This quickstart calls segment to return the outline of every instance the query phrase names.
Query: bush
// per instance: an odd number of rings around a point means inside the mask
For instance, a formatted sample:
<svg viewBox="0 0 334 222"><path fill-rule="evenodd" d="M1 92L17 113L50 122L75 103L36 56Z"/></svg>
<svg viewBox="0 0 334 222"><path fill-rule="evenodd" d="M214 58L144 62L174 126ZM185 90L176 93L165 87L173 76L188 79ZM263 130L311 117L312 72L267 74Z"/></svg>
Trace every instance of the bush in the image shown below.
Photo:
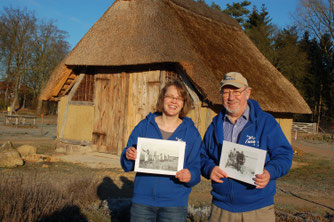
<svg viewBox="0 0 334 222"><path fill-rule="evenodd" d="M96 191L97 181L87 177L83 177L78 180L68 182L68 184L60 183L45 178L43 182L36 173L33 177L26 176L23 174L18 174L14 175L4 174L0 182L0 221L6 222L27 221L87 221L86 217L82 214L80 209L85 209L88 205L97 200Z"/></svg>

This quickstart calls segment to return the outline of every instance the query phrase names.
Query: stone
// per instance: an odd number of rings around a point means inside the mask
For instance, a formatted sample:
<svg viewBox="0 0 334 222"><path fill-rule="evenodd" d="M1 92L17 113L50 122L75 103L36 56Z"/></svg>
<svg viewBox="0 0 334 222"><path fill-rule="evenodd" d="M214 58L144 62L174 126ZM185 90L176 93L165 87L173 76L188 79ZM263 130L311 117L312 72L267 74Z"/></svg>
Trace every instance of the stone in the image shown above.
<svg viewBox="0 0 334 222"><path fill-rule="evenodd" d="M17 150L20 154L22 158L24 158L30 155L35 155L37 150L37 148L33 146L29 145L23 145L19 147L18 146Z"/></svg>
<svg viewBox="0 0 334 222"><path fill-rule="evenodd" d="M12 168L23 165L24 163L18 151L14 148L13 144L9 141L8 141L0 147L0 167L3 168Z"/></svg>

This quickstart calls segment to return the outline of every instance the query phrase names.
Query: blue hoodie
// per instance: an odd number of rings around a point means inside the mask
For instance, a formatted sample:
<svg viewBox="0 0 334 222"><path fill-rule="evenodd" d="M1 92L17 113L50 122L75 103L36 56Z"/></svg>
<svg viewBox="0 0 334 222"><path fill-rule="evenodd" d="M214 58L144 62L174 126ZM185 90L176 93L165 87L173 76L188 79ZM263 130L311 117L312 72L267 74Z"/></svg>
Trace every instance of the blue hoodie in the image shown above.
<svg viewBox="0 0 334 222"><path fill-rule="evenodd" d="M200 155L201 137L192 120L188 117L184 117L182 122L170 137L168 140L181 140L186 142L186 146L184 160L184 169L188 169L191 174L191 180L187 183L183 183L174 177L176 176L141 173L137 172L135 179L133 197L132 202L157 207L182 207L188 205L188 198L191 191L191 187L200 182ZM121 165L125 172L132 171L134 170L134 161L125 159L126 148L137 146L137 141L138 137L162 139L162 136L158 126L155 121L155 117L162 114L156 113L150 113L133 130L129 138L127 146L123 151L121 155Z"/></svg>
<svg viewBox="0 0 334 222"><path fill-rule="evenodd" d="M224 183L217 183L212 181L212 189L211 193L213 197L213 203L217 206L231 212L244 212L259 209L273 204L276 191L276 179L283 176L288 173L292 163L293 151L291 146L287 140L276 120L269 114L263 111L255 100L248 99L248 103L250 108L250 116L249 120L240 134L237 143L265 150L267 150L267 154L264 167L270 174L270 180L266 187L262 189L256 189L255 186L229 178L222 179ZM224 138L223 121L223 117L225 113L225 109L215 117L208 128L203 140L201 148L201 167L202 175L209 180L212 169L216 166L219 166L219 161L221 153L222 145Z"/></svg>

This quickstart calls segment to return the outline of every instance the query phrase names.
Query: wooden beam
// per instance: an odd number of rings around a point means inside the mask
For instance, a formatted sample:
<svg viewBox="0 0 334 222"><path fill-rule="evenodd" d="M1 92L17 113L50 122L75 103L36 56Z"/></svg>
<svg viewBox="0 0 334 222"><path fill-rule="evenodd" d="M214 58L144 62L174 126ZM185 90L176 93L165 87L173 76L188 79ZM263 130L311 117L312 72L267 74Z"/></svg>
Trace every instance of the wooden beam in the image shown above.
<svg viewBox="0 0 334 222"><path fill-rule="evenodd" d="M63 87L66 82L67 78L69 77L72 72L72 70L67 68L65 72L64 71L62 79L59 82L55 87L52 93L52 96L55 97L59 95L59 93Z"/></svg>

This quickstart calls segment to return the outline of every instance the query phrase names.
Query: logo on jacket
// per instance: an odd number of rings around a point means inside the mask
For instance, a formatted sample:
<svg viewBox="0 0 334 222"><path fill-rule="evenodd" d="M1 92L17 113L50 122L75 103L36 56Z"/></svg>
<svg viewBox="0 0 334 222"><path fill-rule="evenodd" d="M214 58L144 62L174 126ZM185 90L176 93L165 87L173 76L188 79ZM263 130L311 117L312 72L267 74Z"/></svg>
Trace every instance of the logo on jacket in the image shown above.
<svg viewBox="0 0 334 222"><path fill-rule="evenodd" d="M253 136L246 135L248 136L246 136L247 138L245 142L245 144L250 144L255 145L256 143L256 138Z"/></svg>

